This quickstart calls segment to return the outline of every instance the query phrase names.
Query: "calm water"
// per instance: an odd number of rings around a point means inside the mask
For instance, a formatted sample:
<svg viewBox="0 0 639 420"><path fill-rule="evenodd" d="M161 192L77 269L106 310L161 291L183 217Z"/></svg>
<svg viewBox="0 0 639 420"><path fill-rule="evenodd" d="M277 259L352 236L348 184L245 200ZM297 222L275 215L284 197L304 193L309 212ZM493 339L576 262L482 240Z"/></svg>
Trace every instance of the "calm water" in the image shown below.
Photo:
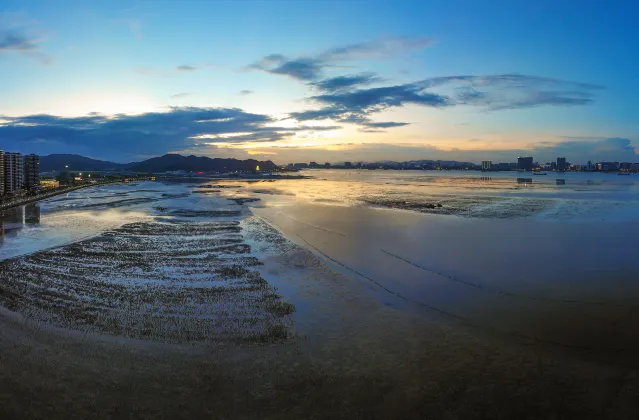
<svg viewBox="0 0 639 420"><path fill-rule="evenodd" d="M639 175L621 176L614 174L586 173L549 173L545 176L507 172L491 173L456 171L381 171L310 170L302 172L314 178L306 180L283 180L275 182L237 183L243 188L223 190L220 196L240 196L248 193L262 200L252 206L289 206L293 204L317 204L337 206L366 206L376 208L391 208L477 219L536 219L571 223L580 222L631 223L639 219ZM70 242L107 230L125 223L159 215L153 208L176 200L193 208L224 207L229 205L214 197L191 194L187 197L172 197L172 195L189 194L191 190L187 184L142 183L134 186L112 186L77 191L38 203L7 210L0 214L0 259ZM437 208L428 208L428 204L442 204Z"/></svg>

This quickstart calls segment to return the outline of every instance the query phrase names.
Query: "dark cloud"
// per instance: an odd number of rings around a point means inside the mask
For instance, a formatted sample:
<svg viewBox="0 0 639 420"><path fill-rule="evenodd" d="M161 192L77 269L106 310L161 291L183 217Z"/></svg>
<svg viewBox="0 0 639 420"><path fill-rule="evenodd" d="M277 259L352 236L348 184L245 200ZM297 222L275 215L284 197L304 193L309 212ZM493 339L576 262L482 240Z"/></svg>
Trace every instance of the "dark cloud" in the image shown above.
<svg viewBox="0 0 639 420"><path fill-rule="evenodd" d="M31 115L19 117L1 117L0 136L4 150L17 150L26 153L36 152L41 154L56 153L83 153L93 157L123 161L133 160L138 156L158 155L172 151L191 148L200 143L213 142L264 141L275 141L295 135L297 132L310 129L305 127L296 128L272 126L277 121L268 115L248 113L236 108L171 107L167 112L157 112L135 115L123 115L107 116L99 114L92 114L81 117L68 118L49 115ZM311 128L317 130L334 129L339 127L333 127Z"/></svg>
<svg viewBox="0 0 639 420"><path fill-rule="evenodd" d="M10 52L18 52L37 60L44 65L49 65L52 61L52 57L40 51L40 43L42 42L42 38L28 35L24 32L13 30L14 31L4 32L0 31L0 54Z"/></svg>
<svg viewBox="0 0 639 420"><path fill-rule="evenodd" d="M410 123L400 122L373 122L362 120L355 122L362 127L357 130L365 133L378 133L385 132L387 128L401 127L402 126L410 125Z"/></svg>
<svg viewBox="0 0 639 420"><path fill-rule="evenodd" d="M324 108L322 109L305 111L297 112L293 112L289 114L291 118L300 121L320 120L329 119L339 119L345 113L342 109Z"/></svg>
<svg viewBox="0 0 639 420"><path fill-rule="evenodd" d="M371 80L374 76L368 74L356 76L343 76L312 83L311 85L327 92L326 93L309 97L309 101L322 105L323 108L290 114L291 118L301 121L329 119L360 125L366 133L376 129L405 125L405 123L392 123L386 126L371 126L371 115L389 109L411 104L438 108L464 105L478 107L490 111L529 108L543 106L574 106L591 104L594 100L594 93L603 87L597 85L524 75L508 74L481 76L462 75L431 78L400 85L359 89L353 87Z"/></svg>
<svg viewBox="0 0 639 420"><path fill-rule="evenodd" d="M39 40L35 38L30 38L23 34L15 33L6 33L4 34L0 34L0 52L9 51L22 51L20 52L30 51L38 49Z"/></svg>
<svg viewBox="0 0 639 420"><path fill-rule="evenodd" d="M248 66L248 70L259 70L278 75L285 75L297 80L306 81L315 81L321 78L325 68L334 66L340 61L370 58L383 58L405 53L412 50L420 50L430 45L434 42L428 38L394 37L388 37L377 41L356 44L334 48L313 56L290 58L280 54L273 54L262 57L259 61Z"/></svg>
<svg viewBox="0 0 639 420"><path fill-rule="evenodd" d="M386 87L362 89L312 96L309 100L326 106L322 109L291 113L290 117L300 121L319 120L330 119L344 123L359 124L364 132L377 132L381 129L403 126L409 124L401 122L372 122L369 116L389 108L412 104L438 108L452 105L448 98L440 95L428 92L417 84L407 84Z"/></svg>
<svg viewBox="0 0 639 420"><path fill-rule="evenodd" d="M327 79L312 83L310 85L322 91L329 92L336 92L351 89L358 86L368 85L382 80L373 73L362 73L357 75L341 76Z"/></svg>
<svg viewBox="0 0 639 420"><path fill-rule="evenodd" d="M246 95L250 95L254 93L254 91L250 90L241 90L239 93L239 95L246 96Z"/></svg>
<svg viewBox="0 0 639 420"><path fill-rule="evenodd" d="M321 60L313 58L307 58L289 59L281 55L276 54L265 57L259 62L248 67L251 69L262 70L272 74L289 76L294 79L305 81L315 80L320 77L322 70L325 65Z"/></svg>
<svg viewBox="0 0 639 420"><path fill-rule="evenodd" d="M186 72L195 71L196 69L196 67L188 65L181 65L176 67L176 70L182 72Z"/></svg>
<svg viewBox="0 0 639 420"><path fill-rule="evenodd" d="M438 94L427 92L416 84L400 85L356 90L351 92L329 94L314 96L310 98L313 101L353 112L378 112L388 108L402 106L406 104L416 104L433 107L440 107L449 105L449 100L445 97Z"/></svg>
<svg viewBox="0 0 639 420"><path fill-rule="evenodd" d="M410 124L411 123L399 122L369 122L367 123L363 123L364 126L372 128L389 128L405 126Z"/></svg>

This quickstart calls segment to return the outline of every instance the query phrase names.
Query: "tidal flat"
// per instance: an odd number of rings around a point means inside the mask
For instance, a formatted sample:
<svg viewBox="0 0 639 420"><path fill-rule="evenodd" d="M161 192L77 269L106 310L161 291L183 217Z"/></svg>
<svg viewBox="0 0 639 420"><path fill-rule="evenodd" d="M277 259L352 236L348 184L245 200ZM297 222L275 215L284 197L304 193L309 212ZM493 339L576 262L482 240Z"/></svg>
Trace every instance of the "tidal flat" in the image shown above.
<svg viewBox="0 0 639 420"><path fill-rule="evenodd" d="M619 240L618 231L633 236L639 226L626 209L635 208L636 192L628 180L602 180L523 187L514 179L474 180L466 174L458 180L435 175L309 171L315 178L274 181L266 189L260 181L210 180L103 187L49 200L5 216L0 266L0 413L5 418L166 418L545 418L618 419L639 417L639 374L634 355L639 348L632 326L639 320L636 254L631 243ZM365 202L368 197L402 203L443 204L427 211ZM469 213L431 214L457 202L467 203ZM520 203L529 211L511 212ZM194 192L216 189L211 195Z"/></svg>
<svg viewBox="0 0 639 420"><path fill-rule="evenodd" d="M92 238L57 248L3 261L0 265L0 304L31 319L56 326L87 332L94 332L133 338L143 338L177 343L233 341L243 340L265 342L287 338L290 322L285 317L295 310L293 306L282 301L274 288L268 284L254 268L262 263L248 254L251 250L239 234L239 221L228 222L172 223L131 223Z"/></svg>

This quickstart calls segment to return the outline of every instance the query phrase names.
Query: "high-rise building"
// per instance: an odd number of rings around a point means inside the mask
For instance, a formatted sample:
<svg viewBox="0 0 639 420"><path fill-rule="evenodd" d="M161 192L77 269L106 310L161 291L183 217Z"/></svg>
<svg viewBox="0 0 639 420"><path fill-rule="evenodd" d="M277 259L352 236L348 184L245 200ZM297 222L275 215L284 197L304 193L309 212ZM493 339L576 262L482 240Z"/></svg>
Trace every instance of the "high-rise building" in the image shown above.
<svg viewBox="0 0 639 420"><path fill-rule="evenodd" d="M532 171L533 167L533 157L518 157L517 169L527 171Z"/></svg>
<svg viewBox="0 0 639 420"><path fill-rule="evenodd" d="M589 160L587 163L586 167L587 171L592 171L593 169L593 165L591 161Z"/></svg>
<svg viewBox="0 0 639 420"><path fill-rule="evenodd" d="M331 168L331 163L327 162L324 164L325 169L326 168Z"/></svg>
<svg viewBox="0 0 639 420"><path fill-rule="evenodd" d="M353 166L351 162L348 161L344 163L344 167L348 169L351 169Z"/></svg>
<svg viewBox="0 0 639 420"><path fill-rule="evenodd" d="M4 176L5 194L14 194L22 190L24 185L23 172L23 159L21 153L6 152L4 155Z"/></svg>
<svg viewBox="0 0 639 420"><path fill-rule="evenodd" d="M557 160L557 170L560 171L565 171L567 168L566 162L566 158L564 157L558 157Z"/></svg>
<svg viewBox="0 0 639 420"><path fill-rule="evenodd" d="M492 169L492 161L482 161L482 170L489 171Z"/></svg>
<svg viewBox="0 0 639 420"><path fill-rule="evenodd" d="M0 196L4 195L5 191L4 172L4 154L3 150L0 149Z"/></svg>
<svg viewBox="0 0 639 420"><path fill-rule="evenodd" d="M33 154L24 156L24 184L26 189L30 189L36 187L40 185L40 156Z"/></svg>

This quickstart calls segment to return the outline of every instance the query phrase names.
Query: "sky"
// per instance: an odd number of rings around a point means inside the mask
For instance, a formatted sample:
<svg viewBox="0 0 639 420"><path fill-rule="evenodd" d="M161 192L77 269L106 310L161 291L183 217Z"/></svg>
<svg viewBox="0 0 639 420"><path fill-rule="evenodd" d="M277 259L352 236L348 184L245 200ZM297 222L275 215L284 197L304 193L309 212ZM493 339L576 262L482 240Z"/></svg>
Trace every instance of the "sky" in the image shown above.
<svg viewBox="0 0 639 420"><path fill-rule="evenodd" d="M531 155L542 163L564 156L572 163L607 160L639 162L639 121L636 102L639 98L639 6L630 1L414 1L290 1L56 1L0 0L0 149L25 153L70 153L119 162L137 161L167 153L195 154L200 156L269 159L277 163L441 159L477 162L484 160L512 162L520 155Z"/></svg>

